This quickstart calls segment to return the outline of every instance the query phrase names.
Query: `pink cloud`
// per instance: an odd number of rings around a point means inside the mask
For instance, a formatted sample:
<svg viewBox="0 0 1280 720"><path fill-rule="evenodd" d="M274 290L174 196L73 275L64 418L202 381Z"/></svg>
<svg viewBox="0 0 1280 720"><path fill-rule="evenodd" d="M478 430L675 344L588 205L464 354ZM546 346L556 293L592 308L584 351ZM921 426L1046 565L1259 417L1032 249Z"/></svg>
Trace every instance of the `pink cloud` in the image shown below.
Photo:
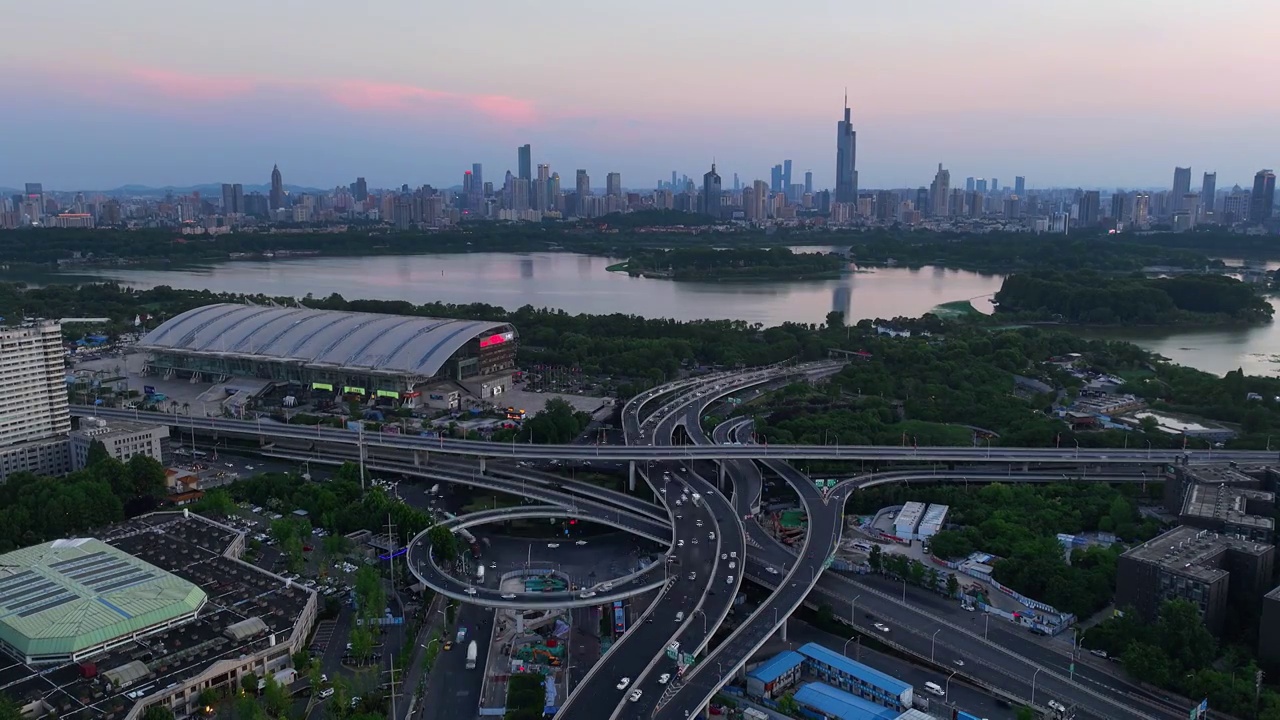
<svg viewBox="0 0 1280 720"><path fill-rule="evenodd" d="M101 65L97 74L57 73L59 83L88 99L132 106L177 108L208 103L218 103L262 97L264 101L289 97L318 97L346 110L395 116L418 116L445 113L475 115L506 123L527 124L535 122L539 115L533 103L527 100L498 95L454 93L411 85L361 80L295 81L201 74L163 68Z"/></svg>
<svg viewBox="0 0 1280 720"><path fill-rule="evenodd" d="M519 123L528 123L536 119L537 114L531 102L511 97L491 95L470 95L450 93L407 85L361 81L344 81L325 87L328 97L337 103L351 110L400 113L432 111L445 107L461 107L501 121Z"/></svg>

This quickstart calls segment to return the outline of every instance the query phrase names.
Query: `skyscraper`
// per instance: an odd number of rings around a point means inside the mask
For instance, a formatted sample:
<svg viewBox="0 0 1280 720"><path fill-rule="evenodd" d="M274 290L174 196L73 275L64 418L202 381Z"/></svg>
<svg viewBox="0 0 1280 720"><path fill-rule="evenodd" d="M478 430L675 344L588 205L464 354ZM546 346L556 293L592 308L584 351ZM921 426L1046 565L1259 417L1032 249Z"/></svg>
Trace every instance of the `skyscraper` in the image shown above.
<svg viewBox="0 0 1280 720"><path fill-rule="evenodd" d="M1255 223L1263 223L1272 217L1274 209L1276 176L1272 170L1265 169L1259 171L1255 176L1253 191L1251 195L1249 221Z"/></svg>
<svg viewBox="0 0 1280 720"><path fill-rule="evenodd" d="M835 202L856 203L857 199L856 144L856 134L851 122L851 114L848 105L846 91L843 121L838 121L837 132L837 157Z"/></svg>
<svg viewBox="0 0 1280 720"><path fill-rule="evenodd" d="M812 171L806 171L804 176L805 194L813 194L813 175Z"/></svg>
<svg viewBox="0 0 1280 720"><path fill-rule="evenodd" d="M1091 190L1083 193L1079 201L1077 217L1078 225L1082 227L1091 227L1099 225L1100 215L1100 192L1096 190Z"/></svg>
<svg viewBox="0 0 1280 720"><path fill-rule="evenodd" d="M721 178L717 173L713 161L710 171L703 175L703 203L704 211L707 215L718 218L721 213Z"/></svg>
<svg viewBox="0 0 1280 720"><path fill-rule="evenodd" d="M609 172L606 177L606 195L611 196L622 196L621 178L620 173L614 172Z"/></svg>
<svg viewBox="0 0 1280 720"><path fill-rule="evenodd" d="M70 469L67 447L62 440L70 429L70 421L61 328L58 321L37 320L20 326L0 327L0 360L6 372L0 374L0 417L4 422L5 431L0 436L0 481L13 472L26 470L48 474L63 473Z"/></svg>
<svg viewBox="0 0 1280 720"><path fill-rule="evenodd" d="M473 188L476 193L484 193L484 183L481 163L473 163L471 174L472 174L472 180Z"/></svg>
<svg viewBox="0 0 1280 720"><path fill-rule="evenodd" d="M590 181L587 171L584 169L578 169L576 173L576 191L579 203L581 203L581 199L592 194L591 192Z"/></svg>
<svg viewBox="0 0 1280 720"><path fill-rule="evenodd" d="M368 189L366 179L363 177L357 177L353 190L354 199L358 202L365 202L368 198Z"/></svg>
<svg viewBox="0 0 1280 720"><path fill-rule="evenodd" d="M269 197L270 209L275 210L284 207L284 192L282 175L276 164L271 174L271 179Z"/></svg>
<svg viewBox="0 0 1280 720"><path fill-rule="evenodd" d="M966 177L965 185L965 189L966 193L971 193L975 191L976 187L976 179L972 176Z"/></svg>
<svg viewBox="0 0 1280 720"><path fill-rule="evenodd" d="M792 184L792 160L786 159L783 164L783 168L782 181L784 190L790 188Z"/></svg>
<svg viewBox="0 0 1280 720"><path fill-rule="evenodd" d="M526 144L518 148L518 177L527 180L532 180L531 148L531 144Z"/></svg>
<svg viewBox="0 0 1280 720"><path fill-rule="evenodd" d="M224 183L222 186L222 196L223 210L224 214L244 214L244 196L242 184L230 184Z"/></svg>
<svg viewBox="0 0 1280 720"><path fill-rule="evenodd" d="M1172 210L1175 211L1182 209L1181 203L1184 196L1190 193L1191 173L1191 168L1175 167L1172 192L1173 206Z"/></svg>
<svg viewBox="0 0 1280 720"><path fill-rule="evenodd" d="M783 164L776 164L771 170L770 190L775 193L785 191L784 183Z"/></svg>
<svg viewBox="0 0 1280 720"><path fill-rule="evenodd" d="M1015 185L1014 194L1020 198L1024 198L1026 189L1025 184L1025 176L1015 176Z"/></svg>
<svg viewBox="0 0 1280 720"><path fill-rule="evenodd" d="M985 194L988 190L988 186L986 178L977 178L975 182L975 192Z"/></svg>
<svg viewBox="0 0 1280 720"><path fill-rule="evenodd" d="M1201 193L1200 194L1200 205L1202 215L1207 216L1213 214L1216 208L1216 172L1212 173L1206 172L1203 176Z"/></svg>
<svg viewBox="0 0 1280 720"><path fill-rule="evenodd" d="M950 176L949 171L944 169L940 162L930 190L931 207L929 209L932 215L936 217L944 217L949 214L948 205L950 198Z"/></svg>
<svg viewBox="0 0 1280 720"><path fill-rule="evenodd" d="M548 164L539 164L537 167L537 178L535 184L533 208L543 213L550 207L552 200L550 182L550 173Z"/></svg>

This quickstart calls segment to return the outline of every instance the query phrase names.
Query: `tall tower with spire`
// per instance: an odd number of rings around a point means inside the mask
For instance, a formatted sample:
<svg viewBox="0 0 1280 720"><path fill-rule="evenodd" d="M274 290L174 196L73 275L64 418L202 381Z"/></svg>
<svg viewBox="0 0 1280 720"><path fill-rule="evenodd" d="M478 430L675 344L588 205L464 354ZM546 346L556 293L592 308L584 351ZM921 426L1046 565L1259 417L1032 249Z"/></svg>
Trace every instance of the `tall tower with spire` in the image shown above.
<svg viewBox="0 0 1280 720"><path fill-rule="evenodd" d="M269 195L269 202L271 210L279 209L284 207L284 190L283 186L282 175L277 165L274 165L271 177L271 185Z"/></svg>
<svg viewBox="0 0 1280 720"><path fill-rule="evenodd" d="M837 145L837 157L835 201L845 203L857 203L858 189L856 165L856 135L851 122L851 114L845 90L843 119L838 122Z"/></svg>

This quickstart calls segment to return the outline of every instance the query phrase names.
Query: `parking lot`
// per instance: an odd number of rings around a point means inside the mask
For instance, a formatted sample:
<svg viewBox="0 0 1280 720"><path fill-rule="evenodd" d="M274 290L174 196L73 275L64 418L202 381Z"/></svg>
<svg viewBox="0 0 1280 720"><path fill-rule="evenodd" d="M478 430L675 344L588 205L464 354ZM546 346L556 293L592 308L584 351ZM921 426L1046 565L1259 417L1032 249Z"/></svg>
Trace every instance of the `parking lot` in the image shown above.
<svg viewBox="0 0 1280 720"><path fill-rule="evenodd" d="M333 620L324 620L317 625L310 648L312 655L323 655L327 650L332 639L337 623Z"/></svg>

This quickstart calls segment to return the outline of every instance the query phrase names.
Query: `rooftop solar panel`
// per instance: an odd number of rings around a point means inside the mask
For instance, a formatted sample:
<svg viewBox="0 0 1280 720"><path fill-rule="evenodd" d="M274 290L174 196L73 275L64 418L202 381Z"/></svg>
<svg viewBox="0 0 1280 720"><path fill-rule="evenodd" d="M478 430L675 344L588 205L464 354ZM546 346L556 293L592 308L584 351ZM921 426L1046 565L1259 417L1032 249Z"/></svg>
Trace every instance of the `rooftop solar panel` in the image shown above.
<svg viewBox="0 0 1280 720"><path fill-rule="evenodd" d="M29 617L60 606L70 602L76 599L76 595L65 594L62 596L51 600L35 607L27 609L19 613L17 617L24 618Z"/></svg>
<svg viewBox="0 0 1280 720"><path fill-rule="evenodd" d="M25 603L27 598L31 596L57 587L54 583L44 580L35 584L14 590L0 597L0 607L12 608Z"/></svg>
<svg viewBox="0 0 1280 720"><path fill-rule="evenodd" d="M66 590L60 587L55 587L47 592L33 597L27 598L18 603L10 605L8 609L20 611L35 604L43 602L60 595L67 594Z"/></svg>
<svg viewBox="0 0 1280 720"><path fill-rule="evenodd" d="M117 560L110 562L88 568L77 568L76 572L65 575L79 582L84 582L84 578L90 578L122 569L134 567L129 563Z"/></svg>
<svg viewBox="0 0 1280 720"><path fill-rule="evenodd" d="M74 566L82 563L90 559L106 555L105 551L98 551L86 554L78 557L49 564L48 567L61 570L66 567Z"/></svg>
<svg viewBox="0 0 1280 720"><path fill-rule="evenodd" d="M122 564L103 574L89 578L79 580L80 583L91 588L139 571L136 567Z"/></svg>
<svg viewBox="0 0 1280 720"><path fill-rule="evenodd" d="M12 587L20 585L28 578L35 574L29 570L25 570L0 580L0 594Z"/></svg>
<svg viewBox="0 0 1280 720"><path fill-rule="evenodd" d="M149 573L142 574L123 579L119 581L106 586L95 588L95 592L100 593L104 593L119 589L130 585L154 579L156 576Z"/></svg>

